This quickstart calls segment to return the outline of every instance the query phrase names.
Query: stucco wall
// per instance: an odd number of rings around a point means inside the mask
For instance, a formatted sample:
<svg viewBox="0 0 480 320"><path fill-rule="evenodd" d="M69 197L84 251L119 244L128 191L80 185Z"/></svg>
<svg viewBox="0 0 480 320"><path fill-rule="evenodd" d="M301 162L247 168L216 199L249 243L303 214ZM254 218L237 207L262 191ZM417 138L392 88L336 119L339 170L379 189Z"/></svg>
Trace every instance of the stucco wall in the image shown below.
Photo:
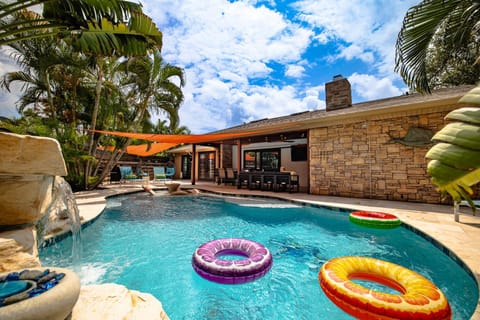
<svg viewBox="0 0 480 320"><path fill-rule="evenodd" d="M378 120L369 120L348 124L339 124L311 130L309 143L310 151L310 193L315 194L379 199L434 203L448 203L449 199L443 199L430 180L426 172L427 161L425 155L431 145L420 147L407 146L391 140L394 138L403 138L410 127L420 127L429 129L436 132L445 125L444 116L449 112L434 112L426 114L396 117Z"/></svg>
<svg viewBox="0 0 480 320"><path fill-rule="evenodd" d="M299 187L301 192L307 192L308 188L308 183L307 179L308 175L308 166L307 161L291 161L291 147L287 148L281 148L281 160L282 164L286 171L292 171L296 172L299 176Z"/></svg>

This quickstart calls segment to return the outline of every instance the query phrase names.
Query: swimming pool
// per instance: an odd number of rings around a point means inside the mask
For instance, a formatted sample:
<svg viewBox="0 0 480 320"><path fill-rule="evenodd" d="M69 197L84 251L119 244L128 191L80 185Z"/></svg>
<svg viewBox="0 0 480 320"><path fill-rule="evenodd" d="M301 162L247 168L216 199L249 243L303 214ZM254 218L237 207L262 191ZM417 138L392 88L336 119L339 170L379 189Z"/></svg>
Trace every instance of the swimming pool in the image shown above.
<svg viewBox="0 0 480 320"><path fill-rule="evenodd" d="M318 283L318 272L323 263L336 256L362 255L394 262L416 271L429 279L441 289L450 301L455 319L469 319L475 308L478 298L478 287L468 272L446 254L424 238L404 227L387 230L365 228L348 222L348 211L308 206L298 206L291 203L255 198L226 198L206 196L154 197L142 193L110 198L105 212L90 226L83 230L82 239L83 245L82 260L79 271L83 284L116 282L133 289L151 293L160 300L171 319L351 319L325 296ZM270 272L256 281L238 285L223 285L207 281L196 274L191 265L192 254L199 245L211 239L237 237L250 239L265 245L272 253L274 262ZM68 238L52 246L40 250L40 257L44 265L73 268L71 260L71 239Z"/></svg>

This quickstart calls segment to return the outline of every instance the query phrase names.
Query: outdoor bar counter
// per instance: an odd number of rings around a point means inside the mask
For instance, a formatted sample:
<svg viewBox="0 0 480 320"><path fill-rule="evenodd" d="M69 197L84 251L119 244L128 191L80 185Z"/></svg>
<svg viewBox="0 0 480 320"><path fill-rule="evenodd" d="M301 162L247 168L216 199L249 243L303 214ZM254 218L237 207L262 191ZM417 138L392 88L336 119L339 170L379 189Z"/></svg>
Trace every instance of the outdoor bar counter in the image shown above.
<svg viewBox="0 0 480 320"><path fill-rule="evenodd" d="M238 174L237 181L237 188L240 189L243 187L253 190L253 189L273 191L280 191L299 192L299 177L297 174L289 172L265 171L243 171Z"/></svg>

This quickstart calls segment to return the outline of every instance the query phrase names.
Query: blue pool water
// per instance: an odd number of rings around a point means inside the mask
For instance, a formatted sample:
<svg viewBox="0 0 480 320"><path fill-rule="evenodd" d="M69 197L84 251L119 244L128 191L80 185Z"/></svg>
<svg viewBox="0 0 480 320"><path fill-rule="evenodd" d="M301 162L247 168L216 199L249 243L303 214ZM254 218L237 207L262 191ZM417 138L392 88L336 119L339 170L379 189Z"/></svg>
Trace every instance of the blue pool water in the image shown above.
<svg viewBox="0 0 480 320"><path fill-rule="evenodd" d="M83 284L112 282L122 284L132 289L150 293L160 300L170 319L353 319L336 307L325 295L318 284L318 273L323 263L336 256L357 255L377 258L400 264L421 274L437 285L449 300L453 310L453 319L469 319L475 308L478 297L478 285L462 267L427 240L404 227L386 230L365 228L348 222L348 213L332 209L307 206L303 207L277 201L255 198L224 198L207 196L153 197L143 193L109 199L107 209L92 225L84 229L82 234L83 252L80 266L72 267L71 238L40 250L42 265L68 267L79 271ZM269 273L256 281L239 285L223 285L207 281L196 274L191 265L193 251L204 242L227 237L247 238L265 245L272 253L274 261Z"/></svg>

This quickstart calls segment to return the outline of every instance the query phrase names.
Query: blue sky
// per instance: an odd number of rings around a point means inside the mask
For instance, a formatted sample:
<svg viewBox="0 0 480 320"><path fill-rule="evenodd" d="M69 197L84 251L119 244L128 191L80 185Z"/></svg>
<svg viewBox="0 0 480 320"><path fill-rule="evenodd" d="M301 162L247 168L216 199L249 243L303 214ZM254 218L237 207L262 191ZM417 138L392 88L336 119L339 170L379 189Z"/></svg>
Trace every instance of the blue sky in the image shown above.
<svg viewBox="0 0 480 320"><path fill-rule="evenodd" d="M245 0L236 1L218 0L142 0L144 10L155 22L164 35L162 53L165 61L185 70L187 83L184 89L185 101L180 110L181 125L185 125L194 133L210 132L258 119L275 117L308 110L316 110L325 108L324 84L338 74L348 78L352 86L353 103L401 95L407 91L407 87L394 71L395 43L404 16L409 7L418 4L419 0L304 0L300 1L278 0L265 1ZM0 93L0 115L11 115L14 97ZM11 67L2 59L0 63L0 71L11 71Z"/></svg>

